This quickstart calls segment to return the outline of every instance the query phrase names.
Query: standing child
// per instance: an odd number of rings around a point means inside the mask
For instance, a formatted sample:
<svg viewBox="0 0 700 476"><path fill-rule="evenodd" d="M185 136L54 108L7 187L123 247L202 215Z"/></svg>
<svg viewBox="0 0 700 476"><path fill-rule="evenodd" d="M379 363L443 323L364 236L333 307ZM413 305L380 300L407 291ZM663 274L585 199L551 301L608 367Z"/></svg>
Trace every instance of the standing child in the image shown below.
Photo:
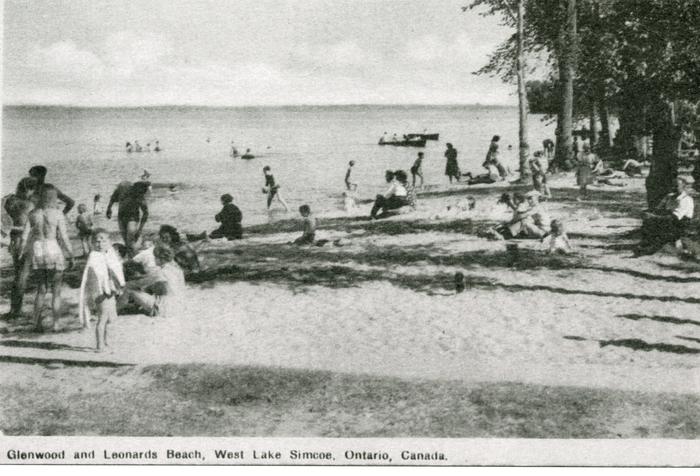
<svg viewBox="0 0 700 476"><path fill-rule="evenodd" d="M117 296L121 294L125 282L121 260L111 243L108 232L102 228L98 228L93 231L92 242L94 250L89 255L83 275L80 292L79 310L80 320L83 327L87 329L92 309L97 316L96 335L96 351L101 352L107 345L107 325L111 319L117 317L116 302Z"/></svg>
<svg viewBox="0 0 700 476"><path fill-rule="evenodd" d="M103 212L102 205L99 203L101 199L101 195L97 193L94 197L93 202L93 215L101 215Z"/></svg>
<svg viewBox="0 0 700 476"><path fill-rule="evenodd" d="M423 186L424 180L422 167L422 163L424 156L424 152L418 152L417 157L410 169L412 176L412 185L415 189L416 181L416 176L420 177L420 188L424 187Z"/></svg>
<svg viewBox="0 0 700 476"><path fill-rule="evenodd" d="M347 191L353 191L357 190L358 184L354 182L352 182L351 177L352 171L355 164L355 160L350 160L348 166L345 177L345 182Z"/></svg>
<svg viewBox="0 0 700 476"><path fill-rule="evenodd" d="M315 239L315 232L317 224L315 217L311 213L310 207L305 204L299 207L299 211L303 219L303 232L301 237L297 238L293 243L297 245L313 244Z"/></svg>
<svg viewBox="0 0 700 476"><path fill-rule="evenodd" d="M80 239L83 252L83 256L87 256L90 252L90 240L93 228L93 224L91 216L87 212L87 208L85 204L79 204L78 209L79 214L76 221L76 226L78 230L78 235Z"/></svg>

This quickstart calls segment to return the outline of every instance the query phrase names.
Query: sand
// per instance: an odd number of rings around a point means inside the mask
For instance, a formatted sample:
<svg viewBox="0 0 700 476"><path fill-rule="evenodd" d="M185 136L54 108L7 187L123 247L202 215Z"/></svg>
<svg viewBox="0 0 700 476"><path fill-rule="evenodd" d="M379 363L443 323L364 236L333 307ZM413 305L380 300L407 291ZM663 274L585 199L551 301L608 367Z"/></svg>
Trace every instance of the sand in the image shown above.
<svg viewBox="0 0 700 476"><path fill-rule="evenodd" d="M372 222L363 218L371 205L364 202L353 216L340 212L319 218L320 229L316 237L332 240L324 246L299 248L286 244L299 234L299 221L293 216L274 224L251 227L240 242L213 241L200 244L200 256L209 272L189 284L187 302L177 317L153 318L140 315L123 315L109 326L110 351L93 354L94 334L77 331L77 289L65 289L67 314L61 321L64 332L39 335L30 333L28 319L0 323L0 359L41 363L87 361L151 365L174 364L209 364L322 371L373 377L480 383L510 383L640 392L700 395L700 267L666 251L650 257L631 258L639 212L644 207L643 180L630 179L624 189L597 187L587 202L577 202L572 175L562 175L551 182L555 199L545 204L552 217L564 219L576 253L566 256L547 256L540 241L520 241L517 260L507 253L505 244L475 237L476 229L509 217L507 209L494 204L506 185L436 187L420 194L416 212ZM433 219L445 206L471 193L478 199L475 211L443 219ZM456 270L466 274L468 287L462 294L455 294L451 279ZM0 382L30 386L20 369ZM4 270L1 312L8 308L7 284L10 272ZM32 311L28 292L26 312Z"/></svg>

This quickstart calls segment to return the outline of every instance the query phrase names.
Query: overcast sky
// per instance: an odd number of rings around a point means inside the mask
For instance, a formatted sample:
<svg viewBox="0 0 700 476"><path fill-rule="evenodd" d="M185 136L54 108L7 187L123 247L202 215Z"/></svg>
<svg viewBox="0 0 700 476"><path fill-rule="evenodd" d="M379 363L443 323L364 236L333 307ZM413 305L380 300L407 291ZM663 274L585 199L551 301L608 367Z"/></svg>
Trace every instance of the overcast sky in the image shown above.
<svg viewBox="0 0 700 476"><path fill-rule="evenodd" d="M458 103L515 104L514 87L491 78L471 74L487 61L487 54L512 32L493 18L483 18L475 12L463 13L460 7L470 0L323 0L108 0L7 0L4 7L3 90L5 104L31 103L99 106L174 104L223 105L335 104L377 103L382 104L445 104Z"/></svg>

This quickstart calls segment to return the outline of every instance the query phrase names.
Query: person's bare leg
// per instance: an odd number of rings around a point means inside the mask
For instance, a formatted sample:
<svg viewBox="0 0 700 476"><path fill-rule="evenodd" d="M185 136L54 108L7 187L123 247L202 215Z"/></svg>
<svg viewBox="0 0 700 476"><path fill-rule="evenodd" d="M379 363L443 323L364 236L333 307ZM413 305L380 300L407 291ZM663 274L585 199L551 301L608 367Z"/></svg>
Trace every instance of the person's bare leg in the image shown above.
<svg viewBox="0 0 700 476"><path fill-rule="evenodd" d="M422 190L424 183L424 178L422 174L423 173L419 174L418 174L420 178L420 187ZM415 187L415 184L414 185Z"/></svg>
<svg viewBox="0 0 700 476"><path fill-rule="evenodd" d="M44 331L41 323L42 319L41 316L47 287L44 278L42 281L38 286L34 304L33 315L34 326L35 330L39 332Z"/></svg>
<svg viewBox="0 0 700 476"><path fill-rule="evenodd" d="M289 208L286 202L279 192L278 190L277 195L277 199L281 202L284 207L286 211L289 211Z"/></svg>
<svg viewBox="0 0 700 476"><path fill-rule="evenodd" d="M134 303L141 309L147 312L150 317L155 309L156 298L152 295L141 291L136 291L132 290L130 293L130 296Z"/></svg>
<svg viewBox="0 0 700 476"><path fill-rule="evenodd" d="M126 225L126 233L125 244L130 251L135 251L139 241L140 237L136 236L138 229L138 222L133 221L129 221Z"/></svg>
<svg viewBox="0 0 700 476"><path fill-rule="evenodd" d="M61 295L63 272L61 271L55 271L53 276L52 285L52 316L53 320L52 327L53 331L57 330L58 319L59 319L61 312Z"/></svg>

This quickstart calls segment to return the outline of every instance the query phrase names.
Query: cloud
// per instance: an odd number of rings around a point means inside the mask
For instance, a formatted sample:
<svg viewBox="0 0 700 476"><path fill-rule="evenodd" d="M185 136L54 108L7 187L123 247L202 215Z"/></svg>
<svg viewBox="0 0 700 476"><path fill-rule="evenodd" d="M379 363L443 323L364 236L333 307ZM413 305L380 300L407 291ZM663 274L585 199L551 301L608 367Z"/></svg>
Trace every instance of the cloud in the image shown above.
<svg viewBox="0 0 700 476"><path fill-rule="evenodd" d="M42 47L36 45L31 48L27 56L27 66L46 74L59 76L59 79L73 79L81 81L100 78L105 72L104 64L97 55L89 51L80 49L72 40L65 40Z"/></svg>
<svg viewBox="0 0 700 476"><path fill-rule="evenodd" d="M380 57L375 53L364 49L353 40L346 40L330 44L310 45L305 43L298 46L292 52L292 57L305 63L334 67L365 67L380 62Z"/></svg>
<svg viewBox="0 0 700 476"><path fill-rule="evenodd" d="M457 34L451 41L431 33L408 41L402 54L409 60L419 63L440 63L465 65L474 70L480 68L485 63L485 59L491 51L490 47L479 41L472 39L468 33L464 32Z"/></svg>
<svg viewBox="0 0 700 476"><path fill-rule="evenodd" d="M152 33L144 32L121 31L107 37L102 48L105 63L110 67L115 74L127 77L138 71L155 66L172 52L172 48L169 42L163 37Z"/></svg>

